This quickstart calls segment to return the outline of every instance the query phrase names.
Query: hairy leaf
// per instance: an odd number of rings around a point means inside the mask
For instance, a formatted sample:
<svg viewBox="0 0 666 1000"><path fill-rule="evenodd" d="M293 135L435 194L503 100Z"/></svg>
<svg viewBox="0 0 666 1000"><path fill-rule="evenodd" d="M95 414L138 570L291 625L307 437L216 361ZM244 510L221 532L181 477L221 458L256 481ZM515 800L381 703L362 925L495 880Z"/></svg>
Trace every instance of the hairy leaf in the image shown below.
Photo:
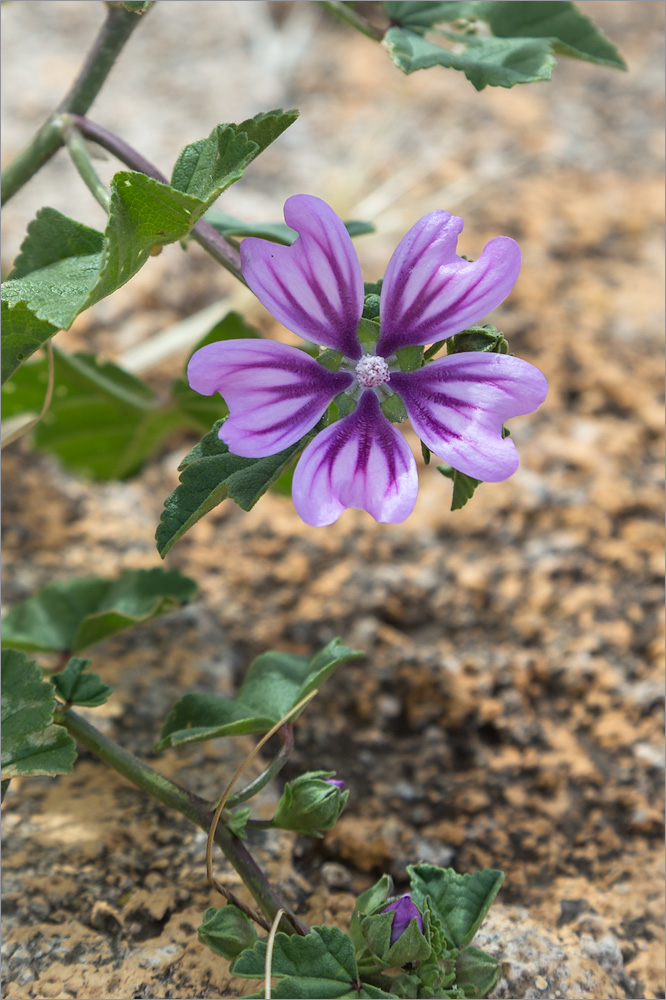
<svg viewBox="0 0 666 1000"><path fill-rule="evenodd" d="M231 735L267 732L304 697L312 691L319 688L340 664L348 660L363 657L363 652L350 649L337 638L312 657L273 651L263 653L252 662L236 698L225 698L209 694L189 693L176 703L165 723L156 749L161 750L173 746Z"/></svg>
<svg viewBox="0 0 666 1000"><path fill-rule="evenodd" d="M76 579L47 585L31 597L13 607L3 618L2 644L25 650L79 651L133 625L144 623L191 600L197 591L196 583L176 570L130 570L115 579L93 577Z"/></svg>
<svg viewBox="0 0 666 1000"><path fill-rule="evenodd" d="M65 666L64 670L52 676L51 680L58 696L69 705L78 705L86 707L96 707L105 703L112 693L112 689L102 681L98 674L86 672L91 664L91 660L72 657Z"/></svg>
<svg viewBox="0 0 666 1000"><path fill-rule="evenodd" d="M470 943L498 892L504 877L502 871L485 869L471 873L460 874L451 869L445 869L429 864L419 864L406 867L411 883L413 901L420 909L429 903L432 910L441 923L449 947L463 948Z"/></svg>
<svg viewBox="0 0 666 1000"><path fill-rule="evenodd" d="M42 679L42 673L38 666L23 653L12 649L2 650L1 664L2 684L1 737L2 779L31 775L52 775L71 772L77 754L74 741L63 727L52 724L55 701L53 686Z"/></svg>
<svg viewBox="0 0 666 1000"><path fill-rule="evenodd" d="M183 460L180 467L180 486L166 499L156 534L157 550L163 558L174 543L207 513L227 498L234 500L244 510L250 510L275 481L280 477L312 438L312 432L289 448L273 456L257 459L245 458L232 454L217 435L224 420L219 420Z"/></svg>

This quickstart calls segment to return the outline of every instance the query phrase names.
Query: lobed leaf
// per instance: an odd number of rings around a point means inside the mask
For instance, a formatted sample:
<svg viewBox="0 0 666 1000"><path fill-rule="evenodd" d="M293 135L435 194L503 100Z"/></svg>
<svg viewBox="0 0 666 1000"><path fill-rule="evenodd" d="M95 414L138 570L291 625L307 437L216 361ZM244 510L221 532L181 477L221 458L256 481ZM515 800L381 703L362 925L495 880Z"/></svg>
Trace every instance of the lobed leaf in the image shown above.
<svg viewBox="0 0 666 1000"><path fill-rule="evenodd" d="M58 696L69 705L78 705L88 707L97 707L105 703L113 692L108 685L104 684L98 674L86 672L92 661L76 657L72 657L65 666L64 670L52 676L51 681Z"/></svg>
<svg viewBox="0 0 666 1000"><path fill-rule="evenodd" d="M3 298L13 315L7 337L3 326L3 357L2 380L6 380L22 362L58 330L68 328L79 313L125 284L147 261L154 249L183 239L223 190L240 177L247 165L297 118L297 113L278 110L256 116L238 125L218 125L209 137L185 147L176 164L171 186L134 171L121 171L112 178L109 217L104 235L49 208L41 209L29 228L13 273L3 286Z"/></svg>
<svg viewBox="0 0 666 1000"><path fill-rule="evenodd" d="M500 870L483 869L472 873L459 874L452 869L445 869L429 864L421 864L407 867L411 885L413 901L420 909L429 903L432 910L441 923L449 947L465 948L474 936L501 886L504 876Z"/></svg>
<svg viewBox="0 0 666 1000"><path fill-rule="evenodd" d="M79 651L128 627L146 622L191 600L197 591L196 583L176 570L153 569L147 570L130 570L113 580L96 577L82 578L50 584L40 589L36 594L13 607L4 617L2 643L23 650Z"/></svg>
<svg viewBox="0 0 666 1000"><path fill-rule="evenodd" d="M465 997L474 998L488 996L493 990L499 978L500 967L498 962L492 955L472 946L463 949L456 958L456 985L462 990Z"/></svg>
<svg viewBox="0 0 666 1000"><path fill-rule="evenodd" d="M207 513L227 498L234 500L244 510L250 510L260 498L285 471L314 436L314 432L304 436L300 441L276 455L258 459L245 458L232 454L225 443L219 439L218 432L224 420L219 420L183 460L180 467L180 485L165 501L161 519L156 531L156 541L159 554L164 557L174 543Z"/></svg>
<svg viewBox="0 0 666 1000"><path fill-rule="evenodd" d="M384 998L396 995L360 982L353 943L348 935L336 927L319 926L312 928L307 936L289 935L280 932L275 937L271 968L272 976L278 980L272 992L274 997L295 1000L317 1000L321 998ZM267 946L265 941L258 941L252 950L244 950L233 963L231 971L238 976L263 979Z"/></svg>
<svg viewBox="0 0 666 1000"><path fill-rule="evenodd" d="M12 649L2 650L1 664L2 699L1 720L1 745L2 779L33 775L53 775L71 772L76 755L75 742L64 728L53 724L55 697L53 686L42 679L42 673L37 664L22 652Z"/></svg>
<svg viewBox="0 0 666 1000"><path fill-rule="evenodd" d="M171 398L162 404L150 388L132 375L111 362L100 363L94 355L78 352L68 356L54 347L54 394L48 412L31 433L35 448L55 454L69 468L89 478L98 479L124 478L136 474L148 457L156 452L175 429L185 428L200 432L225 410L224 404L194 392L183 379L176 379L171 388ZM7 418L28 412L39 412L45 396L48 378L48 364L44 357L35 362L24 366L2 388L2 415Z"/></svg>
<svg viewBox="0 0 666 1000"><path fill-rule="evenodd" d="M514 3L503 0L477 0L470 2L385 2L384 7L393 24L382 40L392 58L405 73L437 65L463 70L478 91L489 85L505 86L550 79L555 53L615 68L626 69L626 65L617 48L590 19L569 0ZM456 32L439 30L441 41L455 42L455 50L436 44L437 26L443 24L461 29ZM428 41L424 36L427 32L431 37ZM478 32L479 23L485 28Z"/></svg>
<svg viewBox="0 0 666 1000"><path fill-rule="evenodd" d="M177 702L164 724L156 750L230 735L267 732L304 697L312 691L318 689L342 662L362 657L365 653L345 647L339 639L334 639L322 650L312 657L273 651L263 653L252 662L236 698L226 698L205 693L189 693Z"/></svg>

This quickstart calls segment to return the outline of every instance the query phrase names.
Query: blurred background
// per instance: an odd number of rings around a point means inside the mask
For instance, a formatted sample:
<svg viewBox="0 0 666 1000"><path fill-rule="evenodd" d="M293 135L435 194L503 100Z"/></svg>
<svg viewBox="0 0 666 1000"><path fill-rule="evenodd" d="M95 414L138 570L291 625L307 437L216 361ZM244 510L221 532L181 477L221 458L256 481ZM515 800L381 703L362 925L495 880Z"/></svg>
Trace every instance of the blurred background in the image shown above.
<svg viewBox="0 0 666 1000"><path fill-rule="evenodd" d="M561 58L550 82L477 93L461 73L437 68L404 77L378 45L338 23L314 2L171 0L156 5L132 37L89 116L125 139L167 175L183 145L208 134L215 125L278 107L298 107L302 116L222 197L218 207L247 221L279 221L286 197L301 191L324 197L342 217L370 220L377 232L355 240L365 278L379 279L399 238L426 212L442 207L466 219L458 251L476 258L487 240L502 233L520 241L524 264L515 292L492 317L514 352L544 370L551 390L539 413L511 422L522 466L507 483L482 486L463 511L449 512L451 486L433 467L422 469L416 513L403 525L377 525L364 513L349 510L330 530L303 526L286 498L271 494L249 514L224 503L175 546L167 561L198 579L200 603L95 649L95 669L115 687L114 700L97 712L115 739L148 758L162 720L184 689L230 692L252 657L270 646L310 653L335 635L368 652L367 660L342 668L300 722L288 778L304 767L333 768L352 788L346 815L321 843L276 836L266 862L306 920L346 923L355 894L386 870L404 884L404 864L422 860L466 870L500 866L508 874L497 911L479 943L505 956L507 978L496 997L663 997L663 555L663 192L664 4L613 0L578 4L619 46L630 70L622 73ZM204 886L201 838L110 776L84 755L71 777L12 784L5 807L6 997L236 996L222 960L204 952L192 933L206 905L218 905ZM192 439L182 435L137 477L125 483L85 483L21 441L5 452L4 599L8 606L55 579L159 564L152 533ZM196 339L229 309L238 309L267 335L293 341L237 282L198 248L173 245L151 260L129 284L85 313L56 342L65 349L95 350L135 371L159 390L180 372ZM3 163L19 151L67 90L104 17L103 3L90 0L16 0L2 5ZM102 229L103 215L62 151L4 208L2 267L7 274L29 222L43 204ZM221 771L242 757L243 741L160 758L157 766L213 798ZM106 180L120 167L110 158L97 163Z"/></svg>

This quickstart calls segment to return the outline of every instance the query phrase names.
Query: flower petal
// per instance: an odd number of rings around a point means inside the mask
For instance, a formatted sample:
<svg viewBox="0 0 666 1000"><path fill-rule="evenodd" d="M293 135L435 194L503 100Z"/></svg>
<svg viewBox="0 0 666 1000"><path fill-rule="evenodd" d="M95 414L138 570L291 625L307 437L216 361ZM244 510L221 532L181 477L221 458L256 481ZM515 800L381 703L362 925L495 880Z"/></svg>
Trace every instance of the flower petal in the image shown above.
<svg viewBox="0 0 666 1000"><path fill-rule="evenodd" d="M381 333L376 352L386 357L405 346L430 344L456 333L478 322L506 298L517 280L522 256L517 243L508 237L499 236L488 242L479 258L472 263L456 255L457 238L463 227L463 220L444 211L433 211L417 222L398 245L390 261L383 281L380 301Z"/></svg>
<svg viewBox="0 0 666 1000"><path fill-rule="evenodd" d="M353 382L352 373L328 371L304 352L293 347L265 340L236 339L209 344L196 351L188 364L188 377L191 388L204 395L212 395L216 390L223 396L231 414L220 429L219 436L228 446L231 452L243 457L259 458L275 454L295 443L317 423L334 397Z"/></svg>
<svg viewBox="0 0 666 1000"><path fill-rule="evenodd" d="M414 372L391 373L391 386L402 398L414 429L429 449L460 472L484 481L498 481L508 478L518 467L518 454L511 438L502 439L502 424L507 418L532 412L544 401L547 391L547 381L539 370L527 362L512 356L470 352L457 354L437 360Z"/></svg>
<svg viewBox="0 0 666 1000"><path fill-rule="evenodd" d="M294 195L285 202L284 217L288 225L300 233L293 246L287 247L253 237L244 239L240 249L243 275L251 289L271 314L290 330L311 341L338 350L354 360L362 356L357 333L364 302L364 289L360 265L350 237L341 220L323 200L309 195Z"/></svg>
<svg viewBox="0 0 666 1000"><path fill-rule="evenodd" d="M418 489L418 479L414 457L402 434L382 415L376 395L368 389L362 395L354 412L321 432L306 448L297 465L293 479L292 494L296 510L306 523L316 526L332 524L347 507L367 510L377 521L399 523L406 519L414 508Z"/></svg>

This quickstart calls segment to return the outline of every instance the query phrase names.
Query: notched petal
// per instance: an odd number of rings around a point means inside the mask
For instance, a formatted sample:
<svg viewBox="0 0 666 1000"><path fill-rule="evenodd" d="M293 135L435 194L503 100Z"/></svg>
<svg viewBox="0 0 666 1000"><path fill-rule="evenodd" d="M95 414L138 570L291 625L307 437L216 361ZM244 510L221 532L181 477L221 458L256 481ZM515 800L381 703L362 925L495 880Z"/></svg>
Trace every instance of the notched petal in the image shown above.
<svg viewBox="0 0 666 1000"><path fill-rule="evenodd" d="M240 250L243 276L254 293L271 314L290 330L317 344L338 350L348 357L358 359L361 353L357 333L364 303L364 289L360 265L350 237L343 223L328 205L320 199L309 195L295 195L287 200L284 210L285 222L299 233L298 239L288 248L254 237L243 240Z"/></svg>
<svg viewBox="0 0 666 1000"><path fill-rule="evenodd" d="M527 362L511 356L483 353L461 353L437 360L414 372L392 374L391 386L402 398L415 431L429 449L457 470L479 480L498 481L508 478L518 467L518 453L511 438L502 439L502 424L506 419L535 411L547 395L547 381L539 370Z"/></svg>
<svg viewBox="0 0 666 1000"><path fill-rule="evenodd" d="M362 394L355 412L320 432L307 447L298 463L293 477L292 496L297 512L306 523L317 527L335 522L345 508L364 509L380 522L400 523L408 517L415 505L418 488L418 479L414 457L404 438L381 413L377 397L371 389Z"/></svg>
<svg viewBox="0 0 666 1000"><path fill-rule="evenodd" d="M222 394L231 414L220 429L219 435L233 453L243 457L259 458L275 454L292 445L312 429L325 412L332 399L351 384L353 377L350 373L329 371L299 349L270 341L237 339L209 344L196 351L188 364L188 377L191 387L203 395Z"/></svg>
<svg viewBox="0 0 666 1000"><path fill-rule="evenodd" d="M398 245L389 263L382 286L380 307L382 331L377 351L386 356L406 346L430 344L448 337L480 321L506 298L515 285L521 265L521 254L517 242L501 235L488 242L479 258L468 262L456 254L457 239L463 227L463 220L442 210L429 213L417 222Z"/></svg>

